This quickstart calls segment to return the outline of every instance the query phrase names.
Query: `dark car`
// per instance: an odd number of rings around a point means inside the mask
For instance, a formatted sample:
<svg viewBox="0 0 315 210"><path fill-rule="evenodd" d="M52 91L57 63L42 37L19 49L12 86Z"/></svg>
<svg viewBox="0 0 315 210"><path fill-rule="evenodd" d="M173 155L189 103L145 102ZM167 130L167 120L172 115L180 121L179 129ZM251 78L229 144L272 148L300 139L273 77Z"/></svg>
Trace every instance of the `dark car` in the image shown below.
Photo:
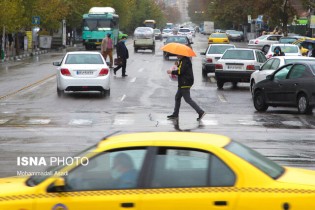
<svg viewBox="0 0 315 210"><path fill-rule="evenodd" d="M268 75L266 79L258 83L254 87L253 102L256 110L262 112L267 110L269 106L297 107L299 112L299 113L306 114L311 113L313 108L315 105L315 62L305 62L303 63L292 63L281 67L272 74Z"/></svg>
<svg viewBox="0 0 315 210"><path fill-rule="evenodd" d="M165 45L169 43L177 43L184 44L189 47L192 48L191 44L193 44L193 42L190 42L190 41L187 36L179 35L172 35L174 36L169 36L164 43ZM176 56L176 55L166 52L164 52L163 55L164 55L164 59L167 60L168 60L170 56Z"/></svg>
<svg viewBox="0 0 315 210"><path fill-rule="evenodd" d="M244 41L244 35L242 31L227 30L226 33L227 34L230 41Z"/></svg>

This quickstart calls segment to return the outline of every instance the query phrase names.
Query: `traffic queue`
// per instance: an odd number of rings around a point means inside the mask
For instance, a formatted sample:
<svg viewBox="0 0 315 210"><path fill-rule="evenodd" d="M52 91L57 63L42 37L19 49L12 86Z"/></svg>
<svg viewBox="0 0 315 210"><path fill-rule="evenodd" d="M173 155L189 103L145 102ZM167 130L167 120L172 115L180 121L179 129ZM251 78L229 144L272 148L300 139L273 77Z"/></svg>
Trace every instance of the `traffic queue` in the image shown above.
<svg viewBox="0 0 315 210"><path fill-rule="evenodd" d="M312 113L312 110L315 105L315 72L314 68L315 62L315 39L307 37L294 36L284 37L283 35L273 34L263 35L255 39L249 40L248 44L248 48L236 48L234 44L230 43L229 36L224 33L211 33L208 39L209 46L204 53L200 53L204 56L202 60L202 76L207 77L209 73L214 73L218 89L223 89L225 83L231 82L234 88L240 82L249 83L254 106L257 111L262 112L266 111L269 106L276 107L280 106L285 107L296 107L300 113L305 114ZM314 55L311 54L314 50Z"/></svg>

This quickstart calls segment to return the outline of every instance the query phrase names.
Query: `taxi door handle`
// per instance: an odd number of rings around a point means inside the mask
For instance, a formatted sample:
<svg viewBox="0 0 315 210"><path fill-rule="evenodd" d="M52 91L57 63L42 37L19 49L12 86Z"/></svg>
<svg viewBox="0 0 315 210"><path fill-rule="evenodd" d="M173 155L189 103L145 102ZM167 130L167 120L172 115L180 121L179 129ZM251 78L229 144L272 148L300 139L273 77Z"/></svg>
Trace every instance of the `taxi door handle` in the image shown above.
<svg viewBox="0 0 315 210"><path fill-rule="evenodd" d="M134 207L134 203L121 203L121 207L126 208L133 208Z"/></svg>
<svg viewBox="0 0 315 210"><path fill-rule="evenodd" d="M227 201L214 201L214 205L219 206L227 206Z"/></svg>
<svg viewBox="0 0 315 210"><path fill-rule="evenodd" d="M298 86L299 84L298 83L294 83L294 86Z"/></svg>
<svg viewBox="0 0 315 210"><path fill-rule="evenodd" d="M278 84L279 87L282 87L282 84Z"/></svg>

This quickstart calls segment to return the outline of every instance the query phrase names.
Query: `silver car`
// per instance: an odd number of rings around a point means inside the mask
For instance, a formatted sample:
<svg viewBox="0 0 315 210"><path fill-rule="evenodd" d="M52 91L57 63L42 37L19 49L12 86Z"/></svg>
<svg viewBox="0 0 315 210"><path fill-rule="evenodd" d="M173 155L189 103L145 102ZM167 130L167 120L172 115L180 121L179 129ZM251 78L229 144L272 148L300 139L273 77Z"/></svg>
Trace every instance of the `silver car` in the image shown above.
<svg viewBox="0 0 315 210"><path fill-rule="evenodd" d="M56 74L57 80L57 92L58 96L64 95L65 91L99 91L102 96L110 96L110 73L109 68L106 63L102 55L98 52L79 51L81 52L68 52L64 57L61 62L53 62L53 66L58 66Z"/></svg>
<svg viewBox="0 0 315 210"><path fill-rule="evenodd" d="M279 39L284 36L280 35L273 35L269 34L271 35L265 35L258 37L259 38L249 40L248 46L249 48L260 49L264 52L266 53L269 49L270 45L273 44L279 43Z"/></svg>

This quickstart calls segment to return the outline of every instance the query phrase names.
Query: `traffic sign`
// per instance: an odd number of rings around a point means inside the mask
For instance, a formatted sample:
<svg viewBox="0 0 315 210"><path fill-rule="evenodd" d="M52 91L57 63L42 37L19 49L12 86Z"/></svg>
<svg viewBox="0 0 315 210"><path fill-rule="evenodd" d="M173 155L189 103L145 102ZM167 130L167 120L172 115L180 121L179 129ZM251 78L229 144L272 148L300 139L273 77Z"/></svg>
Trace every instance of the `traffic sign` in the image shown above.
<svg viewBox="0 0 315 210"><path fill-rule="evenodd" d="M39 25L40 23L40 17L38 16L33 16L32 19L32 24Z"/></svg>

